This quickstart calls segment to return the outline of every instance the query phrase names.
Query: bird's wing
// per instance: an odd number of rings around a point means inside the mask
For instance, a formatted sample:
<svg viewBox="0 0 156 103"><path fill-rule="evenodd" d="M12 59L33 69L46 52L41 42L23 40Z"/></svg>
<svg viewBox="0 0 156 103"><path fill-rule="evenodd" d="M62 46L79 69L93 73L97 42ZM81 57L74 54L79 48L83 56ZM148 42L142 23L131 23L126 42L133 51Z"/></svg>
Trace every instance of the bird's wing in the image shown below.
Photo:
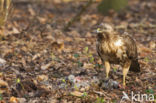
<svg viewBox="0 0 156 103"><path fill-rule="evenodd" d="M126 48L126 53L129 59L133 59L133 60L137 59L137 49L135 41L132 39L133 38L128 35L124 35L121 37L123 37Z"/></svg>
<svg viewBox="0 0 156 103"><path fill-rule="evenodd" d="M132 39L133 38L128 35L124 35L123 38L124 36L124 40L126 48L126 53L128 57L128 58L132 60L131 62L130 71L139 72L140 72L140 64L139 66L137 55L138 57L137 51L137 47L135 41Z"/></svg>

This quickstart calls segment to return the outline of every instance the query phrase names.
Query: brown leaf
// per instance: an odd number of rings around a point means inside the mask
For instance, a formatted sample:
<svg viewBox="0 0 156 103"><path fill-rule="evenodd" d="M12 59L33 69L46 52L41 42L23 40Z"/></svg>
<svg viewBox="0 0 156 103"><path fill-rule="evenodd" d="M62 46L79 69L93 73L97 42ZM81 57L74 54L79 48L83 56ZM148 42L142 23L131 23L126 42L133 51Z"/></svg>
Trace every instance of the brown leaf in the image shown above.
<svg viewBox="0 0 156 103"><path fill-rule="evenodd" d="M38 53L34 55L32 59L33 60L34 60L42 55Z"/></svg>
<svg viewBox="0 0 156 103"><path fill-rule="evenodd" d="M52 43L52 49L58 51L62 51L64 48L64 43L58 42L56 42L56 41Z"/></svg>
<svg viewBox="0 0 156 103"><path fill-rule="evenodd" d="M155 49L156 47L156 42L152 41L149 43L149 47L152 49Z"/></svg>
<svg viewBox="0 0 156 103"><path fill-rule="evenodd" d="M74 96L81 97L83 96L83 93L76 91L72 91L74 92L69 93Z"/></svg>
<svg viewBox="0 0 156 103"><path fill-rule="evenodd" d="M39 75L38 77L37 75L37 80L40 81L44 81L48 80L48 76L46 75Z"/></svg>
<svg viewBox="0 0 156 103"><path fill-rule="evenodd" d="M87 69L91 69L94 68L94 65L90 63L84 63L83 68Z"/></svg>
<svg viewBox="0 0 156 103"><path fill-rule="evenodd" d="M41 68L42 70L46 70L47 69L51 66L51 61L50 63L42 65Z"/></svg>
<svg viewBox="0 0 156 103"><path fill-rule="evenodd" d="M11 102L9 103L19 103L18 99L17 98L12 96L9 101Z"/></svg>
<svg viewBox="0 0 156 103"><path fill-rule="evenodd" d="M8 94L8 88L9 90L8 86L8 83L0 79L0 94L5 93L7 92Z"/></svg>

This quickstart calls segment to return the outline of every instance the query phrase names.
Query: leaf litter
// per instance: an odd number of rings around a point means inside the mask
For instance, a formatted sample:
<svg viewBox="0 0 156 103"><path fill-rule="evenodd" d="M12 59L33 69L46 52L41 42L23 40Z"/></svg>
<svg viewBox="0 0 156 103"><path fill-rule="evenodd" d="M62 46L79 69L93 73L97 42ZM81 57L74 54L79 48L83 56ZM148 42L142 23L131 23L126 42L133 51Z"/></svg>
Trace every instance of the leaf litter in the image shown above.
<svg viewBox="0 0 156 103"><path fill-rule="evenodd" d="M119 103L123 95L123 91L130 95L131 91L138 91L141 93L145 93L145 91L149 93L156 93L155 84L156 86L156 64L155 60L156 54L155 50L156 36L156 22L154 13L156 8L154 4L155 0L145 1L140 0L136 2L130 1L129 6L126 10L118 14L114 13L108 16L102 16L96 12L97 3L93 4L82 17L79 22L77 22L71 27L69 31L64 31L63 29L66 24L75 14L84 2L76 3L73 2L69 3L58 3L57 7L45 2L43 4L27 2L26 5L19 1L20 5L19 6L18 1L14 3L15 6L13 15L10 19L5 27L5 37L1 40L0 45L0 89L0 100L1 102L28 103L38 102L45 103L68 103L72 102L79 103L85 102L87 103L98 102L96 103L110 102ZM110 79L106 81L102 79L105 78L104 67L101 62L101 61L96 52L96 36L93 32L99 23L100 21L109 23L116 27L116 30L120 32L127 31L136 39L139 53L139 58L145 58L139 60L141 67L141 72L137 74L130 72L128 73L127 90L122 90L120 86L122 79L121 69L117 65L112 67L116 69L111 69Z"/></svg>

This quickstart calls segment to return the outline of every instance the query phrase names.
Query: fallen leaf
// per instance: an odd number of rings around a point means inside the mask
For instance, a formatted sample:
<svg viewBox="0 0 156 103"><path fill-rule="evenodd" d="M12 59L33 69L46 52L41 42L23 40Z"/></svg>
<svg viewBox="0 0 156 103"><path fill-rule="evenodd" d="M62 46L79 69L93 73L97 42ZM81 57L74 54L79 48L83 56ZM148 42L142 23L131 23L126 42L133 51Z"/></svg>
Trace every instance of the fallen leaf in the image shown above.
<svg viewBox="0 0 156 103"><path fill-rule="evenodd" d="M34 55L32 59L33 60L34 60L42 55L38 53Z"/></svg>
<svg viewBox="0 0 156 103"><path fill-rule="evenodd" d="M3 77L3 73L1 71L0 73L0 78L2 78Z"/></svg>
<svg viewBox="0 0 156 103"><path fill-rule="evenodd" d="M32 7L33 6L28 5L28 9L29 13L33 16L37 14L35 12Z"/></svg>
<svg viewBox="0 0 156 103"><path fill-rule="evenodd" d="M8 83L3 80L0 79L0 94L5 93L7 92L8 94Z"/></svg>
<svg viewBox="0 0 156 103"><path fill-rule="evenodd" d="M46 75L39 75L38 77L37 75L37 80L40 81L44 81L48 80L48 76Z"/></svg>
<svg viewBox="0 0 156 103"><path fill-rule="evenodd" d="M149 44L149 46L151 49L155 49L156 47L156 43L153 41L152 40Z"/></svg>
<svg viewBox="0 0 156 103"><path fill-rule="evenodd" d="M64 49L64 43L62 42L55 42L57 41L53 42L51 46L52 46L52 49L60 52L61 51Z"/></svg>
<svg viewBox="0 0 156 103"><path fill-rule="evenodd" d="M20 103L26 103L26 99L24 98L17 98L19 102Z"/></svg>
<svg viewBox="0 0 156 103"><path fill-rule="evenodd" d="M37 18L40 22L41 23L45 23L46 22L46 18L42 17L37 17Z"/></svg>
<svg viewBox="0 0 156 103"><path fill-rule="evenodd" d="M2 66L6 64L6 60L5 60L1 58L0 59L0 66Z"/></svg>
<svg viewBox="0 0 156 103"><path fill-rule="evenodd" d="M90 63L84 63L83 68L88 69L94 68L94 65Z"/></svg>
<svg viewBox="0 0 156 103"><path fill-rule="evenodd" d="M74 96L81 97L83 96L83 93L76 91L72 91L74 92L69 93Z"/></svg>
<svg viewBox="0 0 156 103"><path fill-rule="evenodd" d="M45 64L41 66L41 69L44 70L48 69L50 67L51 63L47 63L49 64Z"/></svg>
<svg viewBox="0 0 156 103"><path fill-rule="evenodd" d="M10 103L19 103L18 99L17 98L12 96L10 99Z"/></svg>
<svg viewBox="0 0 156 103"><path fill-rule="evenodd" d="M151 49L144 46L140 44L138 47L138 52L140 53L144 52L142 53L151 53L153 51Z"/></svg>

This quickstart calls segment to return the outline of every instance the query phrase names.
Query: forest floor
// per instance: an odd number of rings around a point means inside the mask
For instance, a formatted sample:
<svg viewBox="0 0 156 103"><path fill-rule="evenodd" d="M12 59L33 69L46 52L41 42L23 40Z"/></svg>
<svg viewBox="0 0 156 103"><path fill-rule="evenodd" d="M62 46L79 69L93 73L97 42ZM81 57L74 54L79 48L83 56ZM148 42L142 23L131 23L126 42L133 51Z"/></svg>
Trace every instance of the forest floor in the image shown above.
<svg viewBox="0 0 156 103"><path fill-rule="evenodd" d="M68 21L78 13L82 6L86 4L86 2L75 2L54 4L50 2L39 3L25 2L27 3L15 2L12 14L5 27L5 36L1 37L0 46L0 99L1 103L5 103L10 102L19 103L119 103L123 97L123 93L126 93L130 98L132 91L136 94L154 94L156 103L156 43L156 0L130 0L127 9L119 13L112 12L107 15L102 15L98 13L96 9L97 3L95 3L88 8L86 12L82 14L80 21L76 22L70 27L68 31L63 30ZM102 89L96 82L100 81L100 78L105 78L104 68L96 51L96 34L92 33L101 22L108 23L112 25L118 32L122 32L127 31L136 41L138 49L139 61L141 68L141 72L137 73L129 72L126 80L127 84L126 89L118 88L112 88ZM122 85L122 68L113 64L110 74L110 79L111 79ZM123 102L127 103L132 101L124 100Z"/></svg>

